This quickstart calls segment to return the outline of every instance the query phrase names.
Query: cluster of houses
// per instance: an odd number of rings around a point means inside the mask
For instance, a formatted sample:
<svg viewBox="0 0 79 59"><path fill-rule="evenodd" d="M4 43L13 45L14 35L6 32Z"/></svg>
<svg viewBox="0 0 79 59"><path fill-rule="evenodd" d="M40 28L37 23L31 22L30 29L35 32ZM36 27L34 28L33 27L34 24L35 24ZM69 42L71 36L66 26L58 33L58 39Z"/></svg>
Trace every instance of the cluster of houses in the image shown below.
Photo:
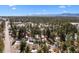
<svg viewBox="0 0 79 59"><path fill-rule="evenodd" d="M65 41L61 41L61 37L55 34L55 35L52 36L53 38L49 37L46 35L42 33L41 33L41 35L38 34L36 34L34 36L30 35L33 34L31 32L32 29L30 28L30 25L33 29L34 27L38 26L38 28L41 30L41 32L43 32L43 30L46 30L46 28L49 28L49 30L51 30L51 27L52 25L51 24L43 24L43 23L39 23L38 25L37 23L33 23L33 22L22 23L22 22L14 22L14 23L17 27L26 27L27 28L27 24L29 26L28 28L29 28L30 31L26 31L25 40L27 44L26 45L28 45L30 47L30 53L38 53L39 50L43 48L39 46L42 44L41 42L46 42L44 43L47 46L47 50L49 51L47 53L70 53L71 52L72 53L72 52L79 52L79 47L78 46L79 45L79 42L77 40L78 40L79 36L77 35L77 33L75 33L74 38L75 40L72 40L73 38L70 33L70 35L67 35L65 36ZM16 40L16 42L15 42L14 46L16 46L15 48L19 50L20 49L20 41L18 41ZM70 40L70 45L69 46L67 46L67 41ZM77 26L77 30L79 25L78 24L73 24L72 22L71 24L76 25ZM44 53L44 52L41 52L41 53ZM19 47L17 48L18 45ZM72 48L70 49L70 48ZM72 50L70 51L70 50ZM54 27L54 26L53 27ZM37 29L36 29L37 30ZM20 51L19 51L20 52Z"/></svg>

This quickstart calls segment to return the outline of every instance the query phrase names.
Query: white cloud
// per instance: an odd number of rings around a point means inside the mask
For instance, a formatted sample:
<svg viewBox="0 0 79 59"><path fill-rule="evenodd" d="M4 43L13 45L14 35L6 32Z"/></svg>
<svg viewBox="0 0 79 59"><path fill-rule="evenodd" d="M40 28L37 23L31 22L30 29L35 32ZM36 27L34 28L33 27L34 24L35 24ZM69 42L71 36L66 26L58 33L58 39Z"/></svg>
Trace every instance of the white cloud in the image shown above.
<svg viewBox="0 0 79 59"><path fill-rule="evenodd" d="M66 6L62 6L64 5L60 6L58 7L60 8L66 8Z"/></svg>
<svg viewBox="0 0 79 59"><path fill-rule="evenodd" d="M67 10L63 10L62 13L67 13L68 11Z"/></svg>
<svg viewBox="0 0 79 59"><path fill-rule="evenodd" d="M14 5L9 5L9 7L12 7L16 5Z"/></svg>
<svg viewBox="0 0 79 59"><path fill-rule="evenodd" d="M46 11L44 8L42 11Z"/></svg>
<svg viewBox="0 0 79 59"><path fill-rule="evenodd" d="M64 9L63 13L67 13L66 9L65 11Z"/></svg>
<svg viewBox="0 0 79 59"><path fill-rule="evenodd" d="M17 9L16 8L15 5L9 5L9 7L13 10Z"/></svg>
<svg viewBox="0 0 79 59"><path fill-rule="evenodd" d="M15 10L17 8L13 7L12 6L12 10Z"/></svg>
<svg viewBox="0 0 79 59"><path fill-rule="evenodd" d="M33 14L31 13L26 14L30 16Z"/></svg>

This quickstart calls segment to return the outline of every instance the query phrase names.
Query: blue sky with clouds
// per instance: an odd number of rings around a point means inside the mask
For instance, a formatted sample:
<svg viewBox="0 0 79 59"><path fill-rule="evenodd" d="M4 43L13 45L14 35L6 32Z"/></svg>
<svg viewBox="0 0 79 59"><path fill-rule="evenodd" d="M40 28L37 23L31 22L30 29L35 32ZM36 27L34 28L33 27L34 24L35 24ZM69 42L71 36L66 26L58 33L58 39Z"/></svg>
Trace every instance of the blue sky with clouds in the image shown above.
<svg viewBox="0 0 79 59"><path fill-rule="evenodd" d="M32 15L36 15L45 14L43 15L48 14L55 14L68 13L79 13L79 6L77 5L71 5L73 6L67 5L0 5L0 16L19 16Z"/></svg>

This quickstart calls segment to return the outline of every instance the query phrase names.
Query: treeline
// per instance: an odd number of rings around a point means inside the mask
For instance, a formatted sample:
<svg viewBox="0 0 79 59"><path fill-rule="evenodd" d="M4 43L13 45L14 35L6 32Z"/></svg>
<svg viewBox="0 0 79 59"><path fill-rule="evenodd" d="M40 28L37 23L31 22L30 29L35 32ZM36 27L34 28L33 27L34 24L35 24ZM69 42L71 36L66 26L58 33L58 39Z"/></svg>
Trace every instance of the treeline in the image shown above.
<svg viewBox="0 0 79 59"><path fill-rule="evenodd" d="M79 22L79 17L74 17L70 16L72 17L68 16L7 16L2 18L6 18L10 20L10 21L17 22L21 22L19 21L26 22L30 21L33 22L37 22L35 23L42 22L44 23L49 22L55 22L60 21L61 22L65 21L72 22Z"/></svg>
<svg viewBox="0 0 79 59"><path fill-rule="evenodd" d="M4 33L3 33L5 26L5 22L3 20L0 25L0 53L2 53L4 49L4 41L3 43L4 37Z"/></svg>

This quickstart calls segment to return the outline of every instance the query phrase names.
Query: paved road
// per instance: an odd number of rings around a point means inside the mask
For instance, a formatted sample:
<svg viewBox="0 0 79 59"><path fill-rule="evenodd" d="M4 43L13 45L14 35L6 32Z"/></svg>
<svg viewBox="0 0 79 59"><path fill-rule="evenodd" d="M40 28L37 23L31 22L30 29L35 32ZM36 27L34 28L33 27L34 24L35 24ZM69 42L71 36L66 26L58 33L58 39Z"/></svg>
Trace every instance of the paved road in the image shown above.
<svg viewBox="0 0 79 59"><path fill-rule="evenodd" d="M5 24L5 31L4 29L5 36L4 45L5 45L4 49L4 53L10 53L11 51L11 45L9 37L9 29L8 31L9 27L8 25L9 21L6 21Z"/></svg>

